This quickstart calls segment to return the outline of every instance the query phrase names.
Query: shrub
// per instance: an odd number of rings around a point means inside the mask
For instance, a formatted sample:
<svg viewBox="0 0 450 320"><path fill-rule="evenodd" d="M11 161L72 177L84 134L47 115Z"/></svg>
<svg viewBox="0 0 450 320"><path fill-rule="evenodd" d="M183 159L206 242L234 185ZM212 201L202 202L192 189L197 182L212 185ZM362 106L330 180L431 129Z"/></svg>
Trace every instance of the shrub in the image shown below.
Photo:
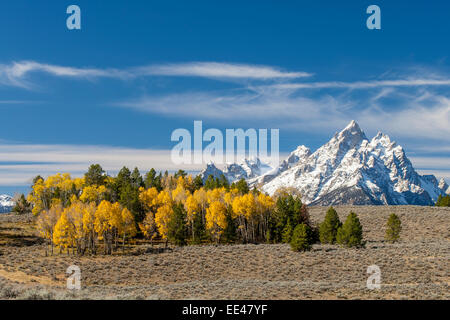
<svg viewBox="0 0 450 320"><path fill-rule="evenodd" d="M336 242L336 238L338 230L342 225L341 221L340 221L336 211L332 206L327 211L324 221L320 224L319 228L319 232L320 242L324 244L328 243L332 244Z"/></svg>
<svg viewBox="0 0 450 320"><path fill-rule="evenodd" d="M305 224L301 223L303 224L298 224L293 231L290 243L291 247L293 251L309 251L311 248L312 243L310 227Z"/></svg>
<svg viewBox="0 0 450 320"><path fill-rule="evenodd" d="M400 238L400 233L402 228L401 225L401 221L398 216L393 213L389 216L387 223L387 227L385 237L386 240L393 243L399 240Z"/></svg>
<svg viewBox="0 0 450 320"><path fill-rule="evenodd" d="M337 233L336 240L338 244L343 245L347 247L360 247L364 246L362 231L362 227L359 220L358 216L354 212L350 212L344 224L339 228Z"/></svg>

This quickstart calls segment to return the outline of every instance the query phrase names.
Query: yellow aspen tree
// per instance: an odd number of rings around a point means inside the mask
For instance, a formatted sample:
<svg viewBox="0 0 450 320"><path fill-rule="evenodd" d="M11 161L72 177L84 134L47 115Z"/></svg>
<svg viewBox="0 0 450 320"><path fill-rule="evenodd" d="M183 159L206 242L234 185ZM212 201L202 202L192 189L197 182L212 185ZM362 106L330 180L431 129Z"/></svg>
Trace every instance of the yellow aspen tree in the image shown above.
<svg viewBox="0 0 450 320"><path fill-rule="evenodd" d="M95 227L96 211L97 207L95 203L92 202L84 206L83 211L83 230L85 235L87 239L87 247L93 255L94 254L96 253L96 240L97 236L96 234Z"/></svg>
<svg viewBox="0 0 450 320"><path fill-rule="evenodd" d="M172 205L172 199L170 191L162 190L158 195L156 199L157 206L158 205L160 206L165 205Z"/></svg>
<svg viewBox="0 0 450 320"><path fill-rule="evenodd" d="M257 212L259 216L259 228L258 233L262 240L266 240L267 232L268 231L270 215L273 210L275 206L275 202L273 198L268 195L261 193L257 197Z"/></svg>
<svg viewBox="0 0 450 320"><path fill-rule="evenodd" d="M239 190L234 188L235 189L230 189L230 191L226 192L224 196L224 201L227 206L232 208L232 205L234 200L238 195L239 197Z"/></svg>
<svg viewBox="0 0 450 320"><path fill-rule="evenodd" d="M210 204L217 201L223 202L224 197L226 193L226 189L222 187L223 188L217 188L210 190L207 191L207 195L208 203L210 203Z"/></svg>
<svg viewBox="0 0 450 320"><path fill-rule="evenodd" d="M53 237L55 226L59 219L63 211L62 206L57 206L51 208L48 210L41 213L37 218L37 228L40 235L48 241L51 248L51 253L53 256L53 248L54 246Z"/></svg>
<svg viewBox="0 0 450 320"><path fill-rule="evenodd" d="M186 177L184 181L185 182L184 187L191 193L193 193L195 189L194 185L194 181L192 177L192 175L190 175Z"/></svg>
<svg viewBox="0 0 450 320"><path fill-rule="evenodd" d="M184 183L179 183L175 189L175 190L172 191L172 198L174 202L184 204L187 198L190 194L189 191L186 190L184 186ZM184 181L183 177L178 177L180 178Z"/></svg>
<svg viewBox="0 0 450 320"><path fill-rule="evenodd" d="M156 188L154 187L147 189L147 190L141 187L139 190L139 199L144 206L147 211L151 211L154 212L156 207L158 203L157 202L158 192Z"/></svg>
<svg viewBox="0 0 450 320"><path fill-rule="evenodd" d="M155 222L157 226L159 234L161 235L163 239L167 239L168 229L168 225L173 214L172 204L165 204L158 208L158 209L155 215Z"/></svg>
<svg viewBox="0 0 450 320"><path fill-rule="evenodd" d="M189 195L186 200L184 204L185 209L187 214L187 223L191 230L192 237L194 240L194 219L197 214L201 214L201 208L200 204L194 196L195 195Z"/></svg>
<svg viewBox="0 0 450 320"><path fill-rule="evenodd" d="M109 201L103 200L97 208L95 218L94 225L95 231L98 235L99 240L104 240L104 254L112 254L112 227L110 223L111 219L112 205Z"/></svg>
<svg viewBox="0 0 450 320"><path fill-rule="evenodd" d="M155 216L153 212L148 212L142 223L139 223L139 227L142 232L146 238L151 240L152 241L154 240L153 239L157 237L157 226L155 220Z"/></svg>
<svg viewBox="0 0 450 320"><path fill-rule="evenodd" d="M54 229L53 240L54 244L58 246L62 252L65 248L69 255L69 247L73 245L73 232L74 234L73 228L67 216L66 211L63 211L60 218L56 224Z"/></svg>
<svg viewBox="0 0 450 320"><path fill-rule="evenodd" d="M99 186L93 185L89 186L84 187L82 193L80 197L80 200L87 203L90 202L100 203L104 198L107 191L107 188L103 185Z"/></svg>
<svg viewBox="0 0 450 320"><path fill-rule="evenodd" d="M210 232L213 239L218 243L220 240L220 236L222 235L223 231L226 227L226 214L227 210L226 206L223 202L215 201L210 204L209 208L207 208L206 213L206 227Z"/></svg>
<svg viewBox="0 0 450 320"><path fill-rule="evenodd" d="M122 241L123 251L125 246L126 237L131 237L135 236L137 231L136 228L134 217L130 211L126 208L124 208L121 213L121 217L122 223L120 230L120 234L122 237Z"/></svg>
<svg viewBox="0 0 450 320"><path fill-rule="evenodd" d="M111 227L111 232L113 239L111 239L115 242L115 246L116 250L118 246L118 241L120 230L122 229L123 225L122 212L122 208L118 202L114 203L113 203L111 207L111 211L109 216L110 220L109 223Z"/></svg>
<svg viewBox="0 0 450 320"><path fill-rule="evenodd" d="M205 219L206 211L208 204L207 193L203 187L194 192L193 196L200 206L201 210L201 216L203 225L204 224L206 223Z"/></svg>
<svg viewBox="0 0 450 320"><path fill-rule="evenodd" d="M32 214L37 215L45 210L49 210L50 208L50 198L51 197L47 196L44 181L43 179L38 179L32 187L32 192L28 195L27 200L28 201L33 204Z"/></svg>

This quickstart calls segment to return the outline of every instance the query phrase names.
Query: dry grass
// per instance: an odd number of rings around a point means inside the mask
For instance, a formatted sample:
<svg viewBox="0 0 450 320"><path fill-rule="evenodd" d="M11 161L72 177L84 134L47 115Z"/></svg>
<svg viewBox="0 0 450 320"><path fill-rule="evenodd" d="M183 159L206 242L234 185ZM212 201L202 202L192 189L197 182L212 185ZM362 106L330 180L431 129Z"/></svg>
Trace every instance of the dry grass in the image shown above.
<svg viewBox="0 0 450 320"><path fill-rule="evenodd" d="M312 251L303 253L292 252L288 245L209 245L184 247L161 253L137 254L146 251L141 247L134 247L124 255L79 257L63 255L45 257L45 245L32 234L32 218L0 215L0 298L13 299L191 299L450 299L450 208L404 206L390 207L368 206L360 207L342 206L336 208L342 221L352 209L359 215L367 244L365 249L347 249L332 245L314 245ZM403 229L400 243L390 244L383 241L386 219L393 211L402 219ZM73 264L78 265L82 272L82 291L75 293L66 290L66 268ZM381 268L382 287L379 291L366 289L367 267L375 263ZM326 207L311 207L310 212L312 220L317 223L325 217Z"/></svg>

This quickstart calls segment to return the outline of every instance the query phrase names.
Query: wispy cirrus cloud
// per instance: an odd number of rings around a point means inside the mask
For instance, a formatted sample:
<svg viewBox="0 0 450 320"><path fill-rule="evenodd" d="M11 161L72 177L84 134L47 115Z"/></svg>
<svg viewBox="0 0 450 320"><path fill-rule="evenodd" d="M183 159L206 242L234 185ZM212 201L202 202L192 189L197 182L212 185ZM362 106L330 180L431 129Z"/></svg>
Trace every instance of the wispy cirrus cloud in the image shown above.
<svg viewBox="0 0 450 320"><path fill-rule="evenodd" d="M340 94L332 94L325 93L317 95L305 94L296 90L286 90L275 87L254 87L231 92L193 92L172 94L161 96L146 96L117 103L114 105L126 108L131 108L144 112L176 117L187 117L225 121L243 122L249 125L256 122L272 125L279 128L310 132L318 132L332 128L338 129L346 125L350 119L358 120L364 128L370 131L383 130L398 137L417 138L428 138L450 142L450 98L428 90L401 92L391 89L381 88L360 97L353 96L345 90ZM383 104L383 99L392 98L398 99L395 108Z"/></svg>
<svg viewBox="0 0 450 320"><path fill-rule="evenodd" d="M77 79L108 78L119 79L123 80L149 76L170 76L199 77L215 79L248 79L259 80L282 79L292 79L312 76L312 74L305 72L287 72L271 66L227 63L213 62L196 62L172 64L151 65L127 68L123 69L111 68L84 68L47 64L34 61L22 61L9 64L4 64L0 65L0 84L29 88L33 85L27 78L30 74L39 72L49 74L56 77L79 78Z"/></svg>
<svg viewBox="0 0 450 320"><path fill-rule="evenodd" d="M450 79L415 78L410 78L408 79L386 80L360 81L350 82L331 81L333 82L320 82L298 83L275 84L273 86L279 89L290 89L288 90L308 89L367 89L383 87L407 87L430 86L450 86Z"/></svg>
<svg viewBox="0 0 450 320"><path fill-rule="evenodd" d="M190 62L192 63L171 64L138 68L137 70L143 73L158 75L175 76L187 76L211 78L233 78L258 79L262 80L273 79L293 79L313 76L311 73L303 72L288 72L271 66L267 66L243 64L238 64L211 62Z"/></svg>

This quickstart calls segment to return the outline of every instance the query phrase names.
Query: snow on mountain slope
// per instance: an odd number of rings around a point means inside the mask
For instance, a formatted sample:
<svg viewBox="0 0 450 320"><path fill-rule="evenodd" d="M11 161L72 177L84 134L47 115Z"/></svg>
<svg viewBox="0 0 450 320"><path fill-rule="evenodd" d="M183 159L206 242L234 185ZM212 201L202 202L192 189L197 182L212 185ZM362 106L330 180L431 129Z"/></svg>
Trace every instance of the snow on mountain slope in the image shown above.
<svg viewBox="0 0 450 320"><path fill-rule="evenodd" d="M356 122L352 120L342 131L335 134L329 141L312 154L310 149L302 145L298 147L275 169L261 163L259 159L245 160L240 164L228 164L223 171L210 163L201 173L205 180L211 173L215 178L223 174L231 182L241 179L246 179L251 186L256 185L266 192L272 194L281 187L295 187L302 195L302 200L308 204L326 205L337 204L373 204L380 205L384 204L397 205L403 204L426 205L432 205L437 199L440 194L450 193L450 188L444 180L438 181L434 175L419 175L407 157L404 149L386 135L380 132L376 136L369 140Z"/></svg>
<svg viewBox="0 0 450 320"><path fill-rule="evenodd" d="M14 206L14 202L12 197L8 195L0 195L0 213L9 213L12 209Z"/></svg>
<svg viewBox="0 0 450 320"><path fill-rule="evenodd" d="M258 177L274 169L266 164L261 162L259 158L254 159L244 159L241 163L237 164L238 163L227 164L223 170L219 169L214 163L209 163L205 169L200 172L200 174L204 181L211 175L215 178L219 177L223 174L227 179L231 183L242 179L249 180Z"/></svg>
<svg viewBox="0 0 450 320"><path fill-rule="evenodd" d="M302 159L308 157L311 153L310 149L305 146L301 145L288 156L286 160L283 160L281 164L278 167L274 168L259 176L251 179L247 182L251 185L258 184L258 185L267 183L279 175L283 172L291 168L295 165Z"/></svg>
<svg viewBox="0 0 450 320"><path fill-rule="evenodd" d="M335 135L331 140L313 153L300 158L291 168L279 173L263 184L262 189L270 194L274 193L277 189L283 186L290 186L299 190L305 203L322 205L339 204L404 204L431 205L444 191L434 176L421 176L414 169L401 146L394 142L386 135L378 133L370 142L357 123L353 121L343 130Z"/></svg>

